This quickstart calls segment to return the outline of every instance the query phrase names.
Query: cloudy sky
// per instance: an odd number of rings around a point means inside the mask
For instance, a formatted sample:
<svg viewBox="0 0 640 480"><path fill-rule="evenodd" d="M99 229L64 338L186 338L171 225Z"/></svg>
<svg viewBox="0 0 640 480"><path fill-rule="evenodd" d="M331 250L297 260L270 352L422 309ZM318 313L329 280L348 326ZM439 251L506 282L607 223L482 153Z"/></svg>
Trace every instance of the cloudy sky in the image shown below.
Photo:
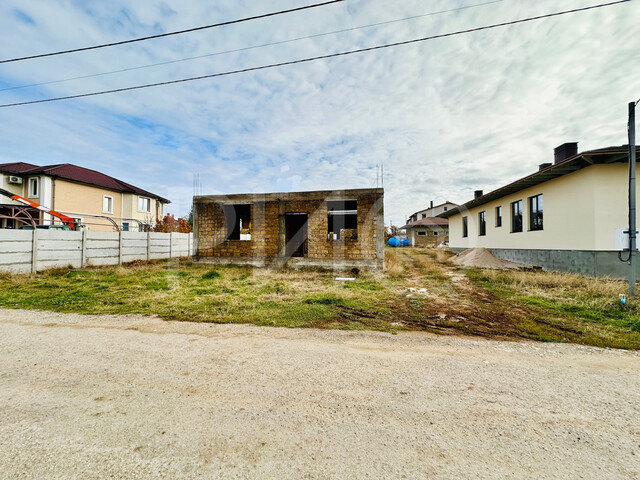
<svg viewBox="0 0 640 480"><path fill-rule="evenodd" d="M384 164L386 223L401 224L408 215L433 201L470 201L475 189L491 190L534 171L538 164L552 160L553 148L567 141L578 141L580 151L626 143L627 103L640 98L640 1L522 24L343 57L175 85L68 101L0 109L0 163L22 161L37 164L72 163L98 170L172 199L169 212L184 216L190 209L194 174L199 174L203 194L366 188L376 186L376 165ZM0 65L0 100L1 104L96 91L228 71L446 33L597 4L598 0L397 0L348 0L328 6L219 28L111 48ZM51 0L3 0L0 5L0 58L5 59L128 39L230 20L321 2L317 0L219 1ZM128 71L60 82L65 79L116 71ZM251 47L310 36L306 39L257 48ZM409 18L415 18L367 28L352 28ZM204 58L173 62L198 55Z"/></svg>

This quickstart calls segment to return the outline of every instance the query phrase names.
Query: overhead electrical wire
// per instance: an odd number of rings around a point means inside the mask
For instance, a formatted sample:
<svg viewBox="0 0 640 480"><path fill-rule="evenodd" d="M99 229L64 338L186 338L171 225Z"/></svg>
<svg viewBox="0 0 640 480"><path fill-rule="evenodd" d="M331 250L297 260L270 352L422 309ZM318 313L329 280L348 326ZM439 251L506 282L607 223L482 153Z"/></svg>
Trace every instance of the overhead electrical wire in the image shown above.
<svg viewBox="0 0 640 480"><path fill-rule="evenodd" d="M265 65L240 69L218 73L167 81L88 93L21 102L0 105L0 108L4 108L66 100L109 94L140 89L183 83L193 81L273 68L345 56L353 54L367 52L443 38L513 25L548 18L585 11L628 2L632 0L617 0L617 1L542 15L463 30L398 42L324 55Z"/></svg>
<svg viewBox="0 0 640 480"><path fill-rule="evenodd" d="M132 67L111 71L79 76L25 85L2 88L0 92L4 91L28 88L66 82L70 81L96 77L166 65L238 52L278 45L315 38L362 29L369 28L436 15L503 2L505 0L493 0L487 2L434 12L365 25L328 32L316 34L279 41L212 53L179 59Z"/></svg>
<svg viewBox="0 0 640 480"><path fill-rule="evenodd" d="M33 59L60 55L104 48L133 43L154 39L177 35L234 24L300 11L342 2L345 0L331 0L325 2L264 14L228 21L181 30L120 41L66 50L15 58L10 59L0 60L0 64L15 62Z"/></svg>

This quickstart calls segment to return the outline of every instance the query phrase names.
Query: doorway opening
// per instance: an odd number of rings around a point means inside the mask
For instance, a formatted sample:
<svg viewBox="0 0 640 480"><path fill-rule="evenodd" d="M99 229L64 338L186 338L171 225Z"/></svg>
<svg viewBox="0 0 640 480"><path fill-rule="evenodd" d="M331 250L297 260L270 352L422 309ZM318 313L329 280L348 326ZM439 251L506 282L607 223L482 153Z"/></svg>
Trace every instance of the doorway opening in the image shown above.
<svg viewBox="0 0 640 480"><path fill-rule="evenodd" d="M308 214L285 214L286 246L286 257L306 257L308 249L307 240L307 226Z"/></svg>

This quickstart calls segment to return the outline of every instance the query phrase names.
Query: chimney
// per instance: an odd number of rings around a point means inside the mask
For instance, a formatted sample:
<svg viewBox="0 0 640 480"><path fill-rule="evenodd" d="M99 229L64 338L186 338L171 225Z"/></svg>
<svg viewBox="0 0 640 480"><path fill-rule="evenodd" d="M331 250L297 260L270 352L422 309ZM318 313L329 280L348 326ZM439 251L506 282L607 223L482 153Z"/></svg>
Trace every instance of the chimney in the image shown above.
<svg viewBox="0 0 640 480"><path fill-rule="evenodd" d="M578 149L578 142L569 142L571 143L566 143L559 146L554 149L554 163L557 164L574 156L577 155Z"/></svg>
<svg viewBox="0 0 640 480"><path fill-rule="evenodd" d="M474 199L476 199L483 196L483 190L476 190L474 193Z"/></svg>
<svg viewBox="0 0 640 480"><path fill-rule="evenodd" d="M433 200L431 200L430 203L430 208L433 208Z"/></svg>
<svg viewBox="0 0 640 480"><path fill-rule="evenodd" d="M552 166L552 163L543 163L539 165L539 171L543 170Z"/></svg>

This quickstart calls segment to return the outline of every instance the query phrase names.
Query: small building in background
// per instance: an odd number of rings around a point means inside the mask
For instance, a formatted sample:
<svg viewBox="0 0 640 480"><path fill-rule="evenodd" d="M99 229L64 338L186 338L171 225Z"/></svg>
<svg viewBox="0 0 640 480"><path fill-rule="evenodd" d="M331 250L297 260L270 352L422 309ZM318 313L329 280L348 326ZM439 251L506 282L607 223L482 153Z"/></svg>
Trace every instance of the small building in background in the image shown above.
<svg viewBox="0 0 640 480"><path fill-rule="evenodd" d="M457 204L448 201L435 206L432 200L429 207L414 213L408 219L407 224L401 227L405 231L410 245L419 247L428 246L436 246L449 240L448 219L440 217L439 216L458 206Z"/></svg>
<svg viewBox="0 0 640 480"><path fill-rule="evenodd" d="M153 227L158 219L163 219L165 205L171 202L155 194L100 172L71 164L60 164L45 166L38 166L22 162L0 164L0 188L21 196L36 203L74 218L76 224L91 230L115 231L145 231ZM49 225L61 223L58 219L37 209L29 207L0 195L0 228L20 228L24 225Z"/></svg>
<svg viewBox="0 0 640 480"><path fill-rule="evenodd" d="M434 217L427 217L401 227L406 231L406 235L410 245L416 247L437 246L444 242L448 242L449 238L449 233L448 226L449 222L446 218Z"/></svg>
<svg viewBox="0 0 640 480"><path fill-rule="evenodd" d="M385 237L383 203L384 190L378 188L327 191L199 196L194 197L194 228L195 256L198 261L213 263L243 264L257 266L280 266L286 263L293 266L316 266L338 269L355 268L381 269L384 265L384 245Z"/></svg>

